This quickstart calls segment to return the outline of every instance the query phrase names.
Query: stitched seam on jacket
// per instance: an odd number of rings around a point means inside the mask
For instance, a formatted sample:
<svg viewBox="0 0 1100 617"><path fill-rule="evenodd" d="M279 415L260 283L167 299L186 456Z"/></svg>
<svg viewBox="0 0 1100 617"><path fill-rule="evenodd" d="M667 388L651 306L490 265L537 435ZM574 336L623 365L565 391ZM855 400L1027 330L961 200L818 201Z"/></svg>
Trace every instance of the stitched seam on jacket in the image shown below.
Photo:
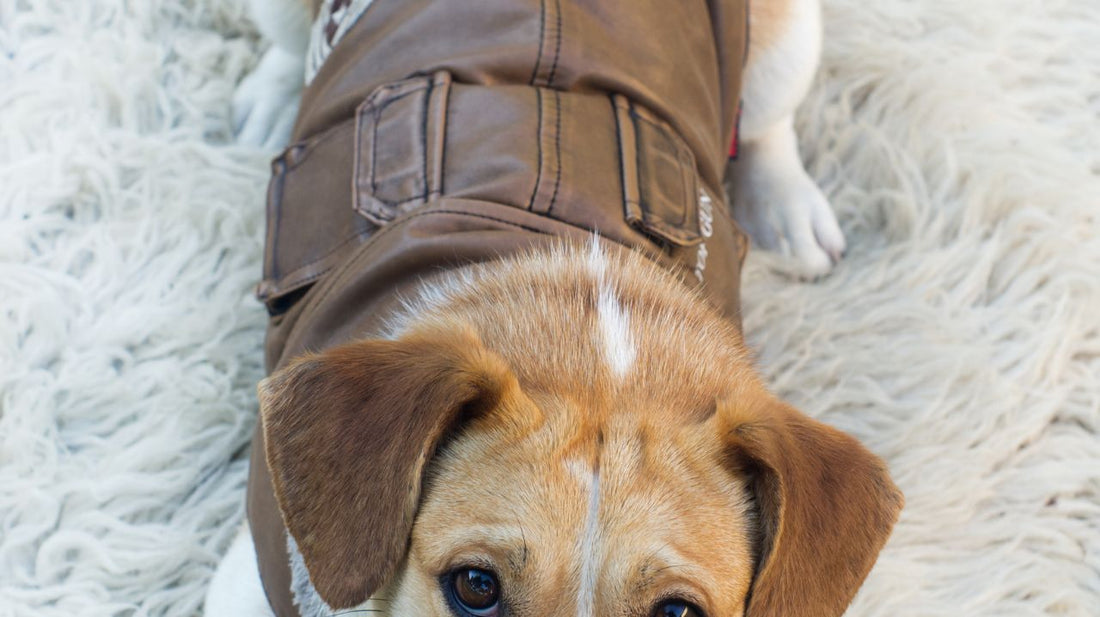
<svg viewBox="0 0 1100 617"><path fill-rule="evenodd" d="M623 145L623 134L624 128L621 124L621 119L618 106L616 102L613 94L609 94L608 98L611 108L612 116L615 122L616 132L615 144L618 157L618 169L623 200L625 204L630 204L629 195L626 185L627 181L626 174L624 167L625 163ZM626 208L624 208L624 218L626 214Z"/></svg>
<svg viewBox="0 0 1100 617"><path fill-rule="evenodd" d="M430 214L450 214L473 217L496 222L505 225L544 235L551 235L546 232L533 227L527 226L504 219L481 214L472 213L460 210L434 210L430 212L419 213L408 218L410 219Z"/></svg>
<svg viewBox="0 0 1100 617"><path fill-rule="evenodd" d="M555 134L555 150L556 172L555 182L547 212L548 216L552 211L557 199L562 173L561 144L561 120L562 114L560 93L554 90L555 103L556 123Z"/></svg>
<svg viewBox="0 0 1100 617"><path fill-rule="evenodd" d="M428 171L428 118L431 106L431 97L435 87L434 80L429 82L427 90L423 98L423 110L421 126L422 148L422 172L423 192L421 198L426 200L429 192Z"/></svg>
<svg viewBox="0 0 1100 617"><path fill-rule="evenodd" d="M537 104L536 146L537 148L537 171L535 181L527 207L528 210L534 210L534 204L537 194L541 178L543 166L543 150L541 141L543 109L542 100L542 90L536 87L535 91Z"/></svg>
<svg viewBox="0 0 1100 617"><path fill-rule="evenodd" d="M277 258L280 232L281 228L283 195L285 190L285 180L289 170L284 161L283 168L279 174L273 177L269 185L268 206L271 219L269 232L271 236L270 249L265 248L265 264L269 256L272 273L272 278L277 277L280 269ZM274 192L278 193L278 205L270 203L274 200Z"/></svg>
<svg viewBox="0 0 1100 617"><path fill-rule="evenodd" d="M550 72L546 83L548 87L552 87L556 75L556 71L560 57L560 53L562 40L562 13L560 0L555 0L556 12L557 12L556 21L556 40L554 57Z"/></svg>
<svg viewBox="0 0 1100 617"><path fill-rule="evenodd" d="M379 107L372 111L372 116L373 128L371 132L371 164L370 175L371 197L377 200L376 168L377 158L378 127L381 115L381 108Z"/></svg>
<svg viewBox="0 0 1100 617"><path fill-rule="evenodd" d="M321 275L311 275L302 279L288 278L293 277L294 273L313 266L325 260L342 249L348 244L371 234L378 229L367 229L347 238L342 241L329 251L325 253L321 256L308 262L296 267L282 279L272 277L273 284L281 288L299 286ZM286 292L285 288L279 292L270 294L269 298ZM322 271L321 274L331 269L331 266Z"/></svg>
<svg viewBox="0 0 1100 617"><path fill-rule="evenodd" d="M454 94L454 85L452 81L444 84L447 88L444 93L442 126L440 127L441 135L441 148L439 154L439 158L436 162L439 168L439 185L436 189L436 195L441 196L445 194L447 149L448 149L448 130L451 120L450 114L451 110L451 99Z"/></svg>
<svg viewBox="0 0 1100 617"><path fill-rule="evenodd" d="M312 282L331 270L333 266L329 266L310 275L298 281L294 281L287 289L282 289L265 295L260 300L266 304L268 300L275 300Z"/></svg>
<svg viewBox="0 0 1100 617"><path fill-rule="evenodd" d="M533 70L529 81L529 85L535 85L540 67L544 44L546 19L546 0L541 0L540 4L541 8L539 31L538 37L539 39L539 45Z"/></svg>

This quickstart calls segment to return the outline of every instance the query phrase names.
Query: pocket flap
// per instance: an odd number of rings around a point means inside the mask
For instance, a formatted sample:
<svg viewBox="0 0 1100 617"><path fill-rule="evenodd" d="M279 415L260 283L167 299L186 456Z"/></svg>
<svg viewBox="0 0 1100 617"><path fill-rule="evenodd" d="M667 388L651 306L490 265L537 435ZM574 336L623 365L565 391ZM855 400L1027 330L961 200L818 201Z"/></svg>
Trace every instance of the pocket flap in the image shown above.
<svg viewBox="0 0 1100 617"><path fill-rule="evenodd" d="M451 83L449 72L441 71L429 76L419 76L379 88L361 104L356 113L355 184L354 206L357 212L377 225L385 225L402 214L439 196L442 189L442 166L447 100Z"/></svg>
<svg viewBox="0 0 1100 617"><path fill-rule="evenodd" d="M698 219L697 198L699 191L694 157L690 149L676 133L663 122L619 95L614 96L621 151L625 214L627 222L644 233L677 246L694 246L702 241Z"/></svg>

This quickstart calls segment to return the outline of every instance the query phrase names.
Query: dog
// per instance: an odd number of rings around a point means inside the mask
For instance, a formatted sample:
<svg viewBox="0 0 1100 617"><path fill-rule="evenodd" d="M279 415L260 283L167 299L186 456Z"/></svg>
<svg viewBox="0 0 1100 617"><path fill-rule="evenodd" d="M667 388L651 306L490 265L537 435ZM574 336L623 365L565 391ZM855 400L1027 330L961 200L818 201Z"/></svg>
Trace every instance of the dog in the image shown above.
<svg viewBox="0 0 1100 617"><path fill-rule="evenodd" d="M319 615L364 612L395 616L616 615L679 616L839 616L847 608L890 534L904 501L882 462L850 436L806 416L770 394L754 369L739 328L737 286L746 241L723 209L725 181L735 220L759 246L787 253L807 277L828 273L846 248L832 208L800 163L792 116L815 74L821 42L820 0L658 2L576 1L252 0L255 21L274 43L235 97L241 140L271 146L291 143L274 166L262 297L272 314L267 347L270 376L259 385L261 422L253 452L248 519L217 570L206 600L207 615ZM359 53L398 77L360 93ZM737 155L719 169L720 147L737 130ZM331 231L341 237L320 249L301 241ZM421 71L415 64L441 49L454 54ZM416 47L400 46L409 32L435 34Z"/></svg>

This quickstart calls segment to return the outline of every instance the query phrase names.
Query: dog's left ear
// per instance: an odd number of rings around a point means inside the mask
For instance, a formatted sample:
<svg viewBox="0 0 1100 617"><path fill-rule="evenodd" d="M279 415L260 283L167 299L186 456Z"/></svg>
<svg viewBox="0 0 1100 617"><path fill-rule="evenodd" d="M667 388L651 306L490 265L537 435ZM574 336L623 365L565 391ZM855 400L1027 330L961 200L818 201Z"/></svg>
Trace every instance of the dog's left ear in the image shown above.
<svg viewBox="0 0 1100 617"><path fill-rule="evenodd" d="M467 418L483 415L519 393L516 379L499 357L485 349L474 334L466 332L412 334L396 341L380 340L361 341L300 359L260 383L259 392L267 458L276 495L286 526L296 541L318 594L332 608L348 608L362 603L391 578L405 554L420 496L421 479L425 466L445 434Z"/></svg>
<svg viewBox="0 0 1100 617"><path fill-rule="evenodd" d="M810 418L764 392L720 402L716 418L731 466L749 478L759 515L760 555L746 611L747 617L841 617L873 565L903 506L903 496L891 480L883 462L849 435Z"/></svg>

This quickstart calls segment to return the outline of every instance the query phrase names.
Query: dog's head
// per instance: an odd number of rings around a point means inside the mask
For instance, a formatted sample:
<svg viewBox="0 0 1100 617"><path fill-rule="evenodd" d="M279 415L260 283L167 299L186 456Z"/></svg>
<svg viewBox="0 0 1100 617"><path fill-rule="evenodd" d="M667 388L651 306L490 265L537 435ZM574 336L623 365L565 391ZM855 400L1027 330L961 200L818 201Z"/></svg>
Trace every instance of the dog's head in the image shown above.
<svg viewBox="0 0 1100 617"><path fill-rule="evenodd" d="M271 377L260 388L269 463L279 503L319 595L333 608L356 606L382 590L391 614L441 617L578 615L790 617L840 615L870 569L901 508L901 498L880 461L849 436L809 418L770 396L755 379L737 378L721 392L689 381L663 384L658 394L636 398L628 386L600 388L522 385L512 365L468 329L412 332L397 340L366 340L302 359Z"/></svg>

